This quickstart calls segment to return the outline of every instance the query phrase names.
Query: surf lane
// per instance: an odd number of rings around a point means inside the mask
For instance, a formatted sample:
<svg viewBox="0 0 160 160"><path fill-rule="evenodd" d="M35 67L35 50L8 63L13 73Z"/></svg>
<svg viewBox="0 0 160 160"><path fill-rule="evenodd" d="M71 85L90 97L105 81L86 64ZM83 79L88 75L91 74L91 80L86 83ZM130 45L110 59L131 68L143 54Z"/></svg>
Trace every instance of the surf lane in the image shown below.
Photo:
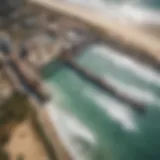
<svg viewBox="0 0 160 160"><path fill-rule="evenodd" d="M145 107L146 113L143 115L138 114L134 109L132 109L125 104L117 100L115 97L111 96L90 82L84 79L79 75L75 73L72 69L65 66L58 62L47 65L42 71L42 78L52 91L53 97L53 101L49 104L48 111L53 120L54 124L56 125L60 135L67 148L75 160L95 160L99 159L104 160L108 159L111 160L125 160L123 159L132 160L136 159L139 160L144 159L151 160L160 158L160 155L158 149L160 146L159 138L157 133L160 133L159 120L160 109L159 96L160 89L158 80L159 73L128 58L121 55L115 51L110 49L110 48L99 45L92 45L82 50L80 55L74 59L75 62L84 67L103 79L103 80L108 79L121 90L133 98L142 100L148 104Z"/></svg>

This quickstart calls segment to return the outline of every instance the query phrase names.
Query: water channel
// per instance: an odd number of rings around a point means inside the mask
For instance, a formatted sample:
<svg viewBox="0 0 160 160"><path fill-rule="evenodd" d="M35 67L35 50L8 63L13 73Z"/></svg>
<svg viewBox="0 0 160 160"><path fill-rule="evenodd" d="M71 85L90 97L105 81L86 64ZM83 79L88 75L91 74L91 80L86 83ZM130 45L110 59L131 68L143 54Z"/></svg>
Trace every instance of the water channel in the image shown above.
<svg viewBox="0 0 160 160"><path fill-rule="evenodd" d="M76 160L125 160L123 159L132 160L156 160L160 159L160 151L159 153L160 143L159 139L160 131L160 127L159 123L160 117L160 102L159 98L160 90L160 81L159 83L160 74L147 66L145 66L126 57L109 47L102 44L93 44L82 50L80 55L74 59L75 62L87 69L91 72L105 80L110 82L125 94L145 104L145 113L141 114L132 108L118 100L114 97L100 89L91 82L78 75L76 72L59 61L53 62L46 66L42 71L42 78L49 87L53 95L53 100L49 107L49 111L63 141L74 158Z"/></svg>

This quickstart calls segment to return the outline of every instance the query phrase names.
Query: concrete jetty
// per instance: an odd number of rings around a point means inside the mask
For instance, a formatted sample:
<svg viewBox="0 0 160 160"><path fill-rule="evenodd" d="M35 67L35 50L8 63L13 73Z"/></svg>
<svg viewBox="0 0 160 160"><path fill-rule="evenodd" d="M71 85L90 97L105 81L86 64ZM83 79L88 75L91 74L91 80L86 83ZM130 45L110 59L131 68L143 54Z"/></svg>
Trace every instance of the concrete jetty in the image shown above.
<svg viewBox="0 0 160 160"><path fill-rule="evenodd" d="M121 24L117 22L108 20L101 14L90 9L84 8L74 4L68 3L62 1L50 0L29 0L29 4L36 6L51 12L51 13L55 13L61 15L79 20L97 30L97 32L103 36L108 37L114 40L119 42L120 45L127 47L132 50L133 49L136 53L136 51L143 56L147 56L154 60L156 62L160 63L160 53L159 55L160 49L160 40L157 38L132 26L128 25Z"/></svg>

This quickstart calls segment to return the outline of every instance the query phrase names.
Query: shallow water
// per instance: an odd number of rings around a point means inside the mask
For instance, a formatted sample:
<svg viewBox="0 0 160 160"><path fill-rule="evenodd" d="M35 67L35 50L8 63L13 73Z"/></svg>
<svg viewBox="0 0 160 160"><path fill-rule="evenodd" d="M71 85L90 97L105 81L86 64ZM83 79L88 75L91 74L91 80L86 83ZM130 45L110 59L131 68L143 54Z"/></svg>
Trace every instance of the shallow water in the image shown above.
<svg viewBox="0 0 160 160"><path fill-rule="evenodd" d="M54 62L45 67L42 72L42 76L44 80L48 85L52 92L53 96L53 101L48 106L49 111L63 141L74 158L76 160L98 160L96 159L105 160L107 159L112 160L140 160L144 159L147 160L160 159L160 151L159 153L160 143L159 139L160 131L159 121L160 119L160 105L159 101L160 85L159 79L160 74L146 66L143 66L126 57L122 56L118 53L110 48L102 45L92 45L82 51L82 54L74 60L82 66L88 69L95 74L111 82L122 92L133 98L146 104L145 107L145 114L141 114L136 111L105 92L105 93L95 85L79 76L76 72L60 63L61 62Z"/></svg>

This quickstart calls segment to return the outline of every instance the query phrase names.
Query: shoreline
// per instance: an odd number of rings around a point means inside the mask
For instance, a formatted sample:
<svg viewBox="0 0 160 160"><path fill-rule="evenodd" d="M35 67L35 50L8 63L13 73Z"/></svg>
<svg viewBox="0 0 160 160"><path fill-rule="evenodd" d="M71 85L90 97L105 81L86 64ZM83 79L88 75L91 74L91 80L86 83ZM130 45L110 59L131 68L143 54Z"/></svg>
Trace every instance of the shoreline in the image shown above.
<svg viewBox="0 0 160 160"><path fill-rule="evenodd" d="M36 116L34 116L33 121L34 125L39 131L44 142L48 147L50 151L51 154L55 154L53 155L56 156L56 159L61 160L72 160L71 156L67 149L66 148L64 143L63 143L61 138L60 135L59 135L56 127L52 120L53 119L48 112L50 110L46 107L40 107L41 105L34 100L33 97L30 97L29 99L30 103L34 105L35 106L34 111Z"/></svg>
<svg viewBox="0 0 160 160"><path fill-rule="evenodd" d="M125 27L124 29L122 25L118 29L113 22L103 22L103 18L102 18L98 15L93 13L93 15L89 15L89 12L85 11L84 13L80 14L79 13L79 9L75 10L69 7L69 5L65 10L65 6L59 6L63 3L61 2L52 2L55 4L50 6L46 5L46 8L50 8L51 12L61 12L66 13L66 17L71 17L74 19L79 19L81 23L82 22L83 22L89 25L87 26L93 26L89 28L93 28L98 31L96 32L101 34L101 36L104 32L105 34L106 35L101 37L107 37L107 36L117 41L123 41L119 44L124 46L127 45L127 49L134 48L138 49L143 54L141 55L146 55L152 56L159 62L160 62L160 56L157 54L159 50L160 52L159 41L155 38L153 38L154 42L150 44L152 40L148 39L149 37L145 34L141 33L143 34L138 35L139 31L138 32L134 31L134 33L128 33L130 32L134 30L134 29L130 27L126 30L127 32L126 34L125 31ZM52 120L52 116L49 113L48 107L46 107L47 101L43 106L35 101L34 97L29 95L29 101L34 104L35 108L34 108L37 115L36 123L38 123L42 129L44 133L45 137L50 143L50 149L55 152L56 150L56 155L58 159L65 160L72 160L71 155L68 151L67 148L60 137L60 136L56 127L56 126ZM46 3L39 0L31 0L32 2L35 1L42 3L43 5ZM158 48L153 47L149 48L152 44L156 46ZM95 16L95 20L91 19L91 18L94 14ZM26 68L30 69L34 69L29 66ZM140 38L137 43L136 38ZM14 85L17 81L15 79ZM136 32L136 36L132 36L135 34ZM145 37L147 37L147 40L145 40ZM20 83L16 85L20 86ZM150 51L151 52L153 53L150 55ZM139 45L138 42L139 42L141 43ZM52 11L52 9L56 10ZM144 37L140 37L143 36L144 34ZM42 88L43 92L44 92L45 88L44 91ZM72 10L67 10L70 9Z"/></svg>
<svg viewBox="0 0 160 160"><path fill-rule="evenodd" d="M92 14L91 13L90 15L90 11L72 4L65 4L64 6L63 2L47 0L46 1L38 0L30 0L29 3L31 5L36 6L44 10L50 11L52 13L57 13L60 15L64 15L67 17L73 18L78 20L86 24L99 33L103 37L109 37L114 40L119 42L119 45L128 47L128 49L139 50L141 55L143 56L147 56L151 57L158 63L160 63L160 55L159 57L160 45L159 47L160 40L157 38L144 32L143 32L136 27L134 27L130 25L124 25L120 23L118 23L118 28L117 26L117 22L107 20L107 19L96 12L91 12Z"/></svg>

